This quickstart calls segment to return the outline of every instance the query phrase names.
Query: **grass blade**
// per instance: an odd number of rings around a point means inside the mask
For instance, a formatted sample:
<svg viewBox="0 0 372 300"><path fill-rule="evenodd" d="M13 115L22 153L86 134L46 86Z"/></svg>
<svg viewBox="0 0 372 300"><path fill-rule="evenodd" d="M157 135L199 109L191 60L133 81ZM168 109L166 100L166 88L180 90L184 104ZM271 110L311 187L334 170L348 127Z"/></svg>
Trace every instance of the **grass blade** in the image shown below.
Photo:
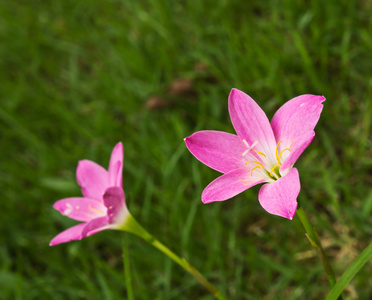
<svg viewBox="0 0 372 300"><path fill-rule="evenodd" d="M336 300L345 288L357 273L365 264L372 256L372 242L368 247L364 249L362 253L358 256L346 270L339 279L330 292L327 297L326 300Z"/></svg>

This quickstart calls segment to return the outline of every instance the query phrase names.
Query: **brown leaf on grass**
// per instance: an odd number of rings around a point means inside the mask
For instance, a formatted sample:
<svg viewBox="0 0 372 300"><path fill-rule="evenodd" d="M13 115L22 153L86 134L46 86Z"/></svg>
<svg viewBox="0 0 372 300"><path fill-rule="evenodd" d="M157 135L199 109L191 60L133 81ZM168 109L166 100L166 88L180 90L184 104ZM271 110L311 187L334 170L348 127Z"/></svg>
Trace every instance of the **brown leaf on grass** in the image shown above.
<svg viewBox="0 0 372 300"><path fill-rule="evenodd" d="M213 84L217 82L217 78L209 74L209 67L206 63L202 62L197 62L194 66L194 74L193 78L177 78L173 80L165 90L157 95L152 96L147 99L146 104L146 108L150 110L154 110L166 108L172 106L177 103L184 101L184 100L188 102L197 99L197 91L195 85L199 83L208 84Z"/></svg>
<svg viewBox="0 0 372 300"><path fill-rule="evenodd" d="M169 107L173 105L175 100L174 98L178 98L179 97L187 99L194 95L196 93L193 89L193 80L185 78L181 78L179 79L175 79L166 90L162 95L158 95L152 96L146 100L146 108L150 110L154 110L161 109Z"/></svg>
<svg viewBox="0 0 372 300"><path fill-rule="evenodd" d="M149 110L153 110L160 109L171 106L172 105L171 102L168 101L163 98L164 97L158 96L151 96L146 102L146 108Z"/></svg>
<svg viewBox="0 0 372 300"><path fill-rule="evenodd" d="M180 96L187 94L193 91L192 89L193 85L193 81L190 79L185 78L181 78L179 79L175 79L171 84L167 90L167 92L169 95Z"/></svg>
<svg viewBox="0 0 372 300"><path fill-rule="evenodd" d="M196 62L194 66L194 70L199 73L207 72L209 70L209 66L206 63L202 62Z"/></svg>
<svg viewBox="0 0 372 300"><path fill-rule="evenodd" d="M214 74L213 76L210 71L210 67L204 62L197 62L194 66L194 70L197 75L197 77L198 81L205 82L209 84L214 84L218 82L217 76L216 78Z"/></svg>

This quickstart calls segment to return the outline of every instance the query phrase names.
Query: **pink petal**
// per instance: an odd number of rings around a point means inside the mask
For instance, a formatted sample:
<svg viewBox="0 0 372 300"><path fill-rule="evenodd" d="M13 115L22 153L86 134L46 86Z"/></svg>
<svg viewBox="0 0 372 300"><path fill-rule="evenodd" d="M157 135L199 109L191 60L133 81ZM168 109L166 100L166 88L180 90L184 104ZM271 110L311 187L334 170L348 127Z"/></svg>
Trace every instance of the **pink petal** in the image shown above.
<svg viewBox="0 0 372 300"><path fill-rule="evenodd" d="M82 232L82 237L90 236L96 233L110 228L107 216L102 217L98 218L92 220L87 223Z"/></svg>
<svg viewBox="0 0 372 300"><path fill-rule="evenodd" d="M87 223L83 223L72 227L62 232L52 239L52 240L49 245L52 246L63 243L68 242L75 240L79 240L82 239L82 231L84 228L86 224Z"/></svg>
<svg viewBox="0 0 372 300"><path fill-rule="evenodd" d="M199 160L211 168L223 173L226 173L234 169L240 168L245 165L242 159L242 154L248 149L237 135L219 131L214 131L206 130L197 132L186 138L185 139L186 146L193 155Z"/></svg>
<svg viewBox="0 0 372 300"><path fill-rule="evenodd" d="M259 143L253 148L267 155L271 161L275 161L275 153L276 141L268 119L266 115L256 102L253 99L243 92L236 89L232 89L229 98L229 111L231 120L236 132L241 139L245 139L250 146L257 141Z"/></svg>
<svg viewBox="0 0 372 300"><path fill-rule="evenodd" d="M67 216L70 218L80 221L86 222L99 217L106 215L107 208L102 203L97 201L93 199L78 197L68 198L57 201L53 206L57 210L63 215Z"/></svg>
<svg viewBox="0 0 372 300"><path fill-rule="evenodd" d="M202 194L202 203L208 203L216 201L223 201L229 199L242 192L255 185L266 181L266 179L259 178L255 176L251 176L249 169L244 168L233 170L219 177L210 183L204 190Z"/></svg>
<svg viewBox="0 0 372 300"><path fill-rule="evenodd" d="M291 141L309 131L314 129L319 119L323 107L322 103L326 100L323 96L309 95L302 95L288 101L282 106L278 110L275 114L271 122L272 127L277 141L283 140L283 146L288 147Z"/></svg>
<svg viewBox="0 0 372 300"><path fill-rule="evenodd" d="M97 200L102 201L102 197L106 188L108 187L108 172L102 167L94 162L87 160L81 160L78 165L76 173L77 181L81 188L82 194L87 198L91 198Z"/></svg>
<svg viewBox="0 0 372 300"><path fill-rule="evenodd" d="M111 155L108 171L109 179L109 185L112 186L118 186L122 187L122 183L123 161L123 154L124 152L123 145L120 141L114 148Z"/></svg>
<svg viewBox="0 0 372 300"><path fill-rule="evenodd" d="M295 214L297 206L297 197L300 191L300 187L299 174L296 168L292 168L289 173L285 176L272 183L266 184L262 186L259 192L259 201L261 205L265 210L271 214L280 216L292 220Z"/></svg>
<svg viewBox="0 0 372 300"><path fill-rule="evenodd" d="M103 195L104 200L104 204L107 208L107 212L108 220L110 224L120 224L124 221L125 217L128 213L128 211L125 202L125 197L123 189L119 187L109 187L105 192L104 197Z"/></svg>
<svg viewBox="0 0 372 300"><path fill-rule="evenodd" d="M315 133L313 130L309 130L309 131L293 140L293 145L290 152L286 152L290 154L289 155L284 161L281 167L280 168L280 172L282 176L285 175L288 170L292 167L299 157L312 141L315 135Z"/></svg>

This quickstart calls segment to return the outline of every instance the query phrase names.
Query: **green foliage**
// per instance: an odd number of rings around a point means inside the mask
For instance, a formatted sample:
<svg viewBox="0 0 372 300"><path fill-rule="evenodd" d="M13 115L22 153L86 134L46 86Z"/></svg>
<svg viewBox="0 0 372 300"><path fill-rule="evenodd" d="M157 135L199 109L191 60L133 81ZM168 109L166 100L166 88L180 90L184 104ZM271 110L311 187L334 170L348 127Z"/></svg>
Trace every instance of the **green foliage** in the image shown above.
<svg viewBox="0 0 372 300"><path fill-rule="evenodd" d="M343 291L354 277L365 264L369 261L372 256L372 243L367 247L362 251L362 252L351 264L345 271L334 286L332 288L326 299L327 300L337 300Z"/></svg>
<svg viewBox="0 0 372 300"><path fill-rule="evenodd" d="M256 187L226 202L203 205L200 200L202 189L219 174L197 161L185 148L183 138L197 130L210 129L233 132L227 109L227 98L231 87L239 88L253 97L270 116L288 99L303 93L322 94L327 98L314 140L296 165L300 172L302 187L299 199L316 227L336 272L339 276L363 248L370 243L372 235L372 149L371 126L372 104L372 42L372 1L291 1L287 0L251 1L177 1L155 0L127 1L110 0L104 1L14 1L0 3L0 120L1 144L0 185L2 193L0 237L0 299L120 299L126 296L121 250L122 232L105 231L86 239L50 248L48 244L53 236L75 223L52 209L55 200L80 194L74 174L78 160L87 158L106 166L112 147L121 140L125 147L124 184L129 209L141 224L173 250L186 258L231 299L322 299L329 291L325 274L297 219L290 221L267 214L258 204ZM212 299L186 272L135 236L128 236L133 287L136 299ZM344 292L344 299L369 299L372 293L371 265L367 264Z"/></svg>

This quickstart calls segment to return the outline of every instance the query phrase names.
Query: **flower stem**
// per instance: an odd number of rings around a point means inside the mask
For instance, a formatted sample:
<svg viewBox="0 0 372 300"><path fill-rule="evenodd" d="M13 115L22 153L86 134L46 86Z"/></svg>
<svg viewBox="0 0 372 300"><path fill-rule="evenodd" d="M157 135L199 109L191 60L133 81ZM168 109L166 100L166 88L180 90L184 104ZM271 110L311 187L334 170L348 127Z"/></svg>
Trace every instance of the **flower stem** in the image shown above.
<svg viewBox="0 0 372 300"><path fill-rule="evenodd" d="M306 232L306 235L311 244L316 250L322 262L323 266L324 269L326 273L331 287L335 285L336 281L334 272L330 264L326 255L319 239L318 234L315 228L310 222L302 207L299 204L296 211L296 214L299 218ZM342 299L340 295L339 300L341 300Z"/></svg>
<svg viewBox="0 0 372 300"><path fill-rule="evenodd" d="M130 232L142 238L147 242L162 252L183 268L188 272L201 284L218 300L226 300L227 298L207 280L204 276L185 259L178 256L167 247L163 244L157 240L135 220L134 217L129 214L126 219L125 223L118 229L124 231Z"/></svg>
<svg viewBox="0 0 372 300"><path fill-rule="evenodd" d="M124 237L123 240L123 263L125 278L125 283L127 292L127 296L128 300L134 300L131 278L130 266L128 249L128 245L126 237Z"/></svg>

